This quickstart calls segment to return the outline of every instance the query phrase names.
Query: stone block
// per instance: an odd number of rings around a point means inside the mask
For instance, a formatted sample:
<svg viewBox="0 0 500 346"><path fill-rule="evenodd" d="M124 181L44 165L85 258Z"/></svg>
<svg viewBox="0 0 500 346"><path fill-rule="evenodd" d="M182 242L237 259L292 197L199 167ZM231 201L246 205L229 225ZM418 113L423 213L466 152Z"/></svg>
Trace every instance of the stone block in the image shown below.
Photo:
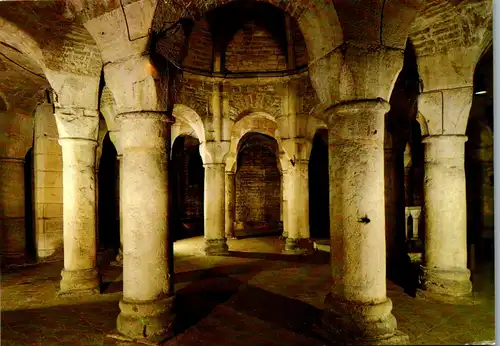
<svg viewBox="0 0 500 346"><path fill-rule="evenodd" d="M62 175L63 175L62 171L37 171L35 174L36 183L36 187L39 188L62 188L63 184L63 179Z"/></svg>
<svg viewBox="0 0 500 346"><path fill-rule="evenodd" d="M35 146L37 154L38 153L52 155L62 155L61 147L59 143L58 142L58 138L56 137L54 138L40 138L35 141Z"/></svg>
<svg viewBox="0 0 500 346"><path fill-rule="evenodd" d="M63 215L63 204L61 203L46 203L48 204L43 204L43 217L46 218L62 217Z"/></svg>
<svg viewBox="0 0 500 346"><path fill-rule="evenodd" d="M35 199L36 203L63 203L63 191L62 187L37 187L35 191Z"/></svg>
<svg viewBox="0 0 500 346"><path fill-rule="evenodd" d="M53 171L62 172L62 156L53 154L50 155L37 153L35 157L34 163L35 171Z"/></svg>

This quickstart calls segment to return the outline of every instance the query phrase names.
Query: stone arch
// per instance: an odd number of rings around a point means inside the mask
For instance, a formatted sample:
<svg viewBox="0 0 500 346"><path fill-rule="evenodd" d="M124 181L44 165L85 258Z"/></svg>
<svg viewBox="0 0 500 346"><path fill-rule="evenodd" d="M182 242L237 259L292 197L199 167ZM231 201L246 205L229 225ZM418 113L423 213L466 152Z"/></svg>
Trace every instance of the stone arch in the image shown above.
<svg viewBox="0 0 500 346"><path fill-rule="evenodd" d="M266 0L264 1L279 8L293 17L297 22L303 34L308 52L311 60L319 59L330 52L343 42L343 35L341 26L334 6L331 1L311 0L288 2L277 0ZM167 2L159 2L154 14L152 27L153 31L160 32L163 28L165 22L175 23L183 18L197 19L201 17L208 12L220 6L230 3L230 0L209 0L202 2L194 2L184 0L173 3Z"/></svg>
<svg viewBox="0 0 500 346"><path fill-rule="evenodd" d="M0 16L0 41L5 43L17 50L26 55L42 68L45 72L46 68L42 51L39 45L33 37L16 25L5 18Z"/></svg>
<svg viewBox="0 0 500 346"><path fill-rule="evenodd" d="M274 138L278 144L278 148L281 148L278 126L274 118L266 112L259 111L253 112L245 112L239 116L237 118L231 129L230 144L230 148L228 153L226 156L226 171L235 172L237 156L241 143L241 139L250 132L263 134Z"/></svg>
<svg viewBox="0 0 500 346"><path fill-rule="evenodd" d="M182 104L175 104L173 108L173 116L177 119L190 126L193 130L196 135L195 137L200 141L200 144L206 141L204 124L201 118L194 110L187 106Z"/></svg>

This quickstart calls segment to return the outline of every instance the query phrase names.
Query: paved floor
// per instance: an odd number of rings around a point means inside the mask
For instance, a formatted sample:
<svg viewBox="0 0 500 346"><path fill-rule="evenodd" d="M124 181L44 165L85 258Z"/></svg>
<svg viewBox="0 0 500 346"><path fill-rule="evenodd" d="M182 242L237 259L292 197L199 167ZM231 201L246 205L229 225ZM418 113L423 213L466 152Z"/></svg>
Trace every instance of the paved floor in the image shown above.
<svg viewBox="0 0 500 346"><path fill-rule="evenodd" d="M320 252L308 259L279 254L281 243L275 236L228 241L233 254L226 257L205 257L199 255L202 238L186 239L175 243L176 290L178 302L178 335L164 345L298 345L328 345L319 326L323 299L330 288L328 254ZM114 345L116 341L105 336L114 330L121 290L121 267L102 266L104 292L98 296L76 299L56 298L62 262L3 270L2 277L1 345ZM398 321L399 329L409 335L411 344L463 344L494 339L494 305L492 283L492 268L475 277L481 279L477 286L481 288L482 304L473 306L465 306L431 303L407 296L401 288L388 281L388 295L394 302L393 312Z"/></svg>

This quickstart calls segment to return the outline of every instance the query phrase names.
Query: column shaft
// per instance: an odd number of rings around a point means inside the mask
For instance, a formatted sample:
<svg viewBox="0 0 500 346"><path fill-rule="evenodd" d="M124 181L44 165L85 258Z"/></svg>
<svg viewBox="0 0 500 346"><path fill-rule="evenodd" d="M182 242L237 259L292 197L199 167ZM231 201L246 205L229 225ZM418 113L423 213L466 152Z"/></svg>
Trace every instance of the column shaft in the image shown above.
<svg viewBox="0 0 500 346"><path fill-rule="evenodd" d="M226 237L230 239L235 237L234 223L235 219L235 206L236 202L235 185L235 174L232 172L226 172L225 177L225 231Z"/></svg>
<svg viewBox="0 0 500 346"><path fill-rule="evenodd" d="M289 183L289 173L287 170L283 170L282 179L282 199L283 227L282 238L285 239L288 237L289 222L288 215L288 197L287 195L288 191L287 191Z"/></svg>
<svg viewBox="0 0 500 346"><path fill-rule="evenodd" d="M97 241L96 222L96 185L95 160L97 141L86 139L63 138L58 140L62 148L63 168L63 231L64 253L64 268L62 272L62 279L60 285L60 294L98 293L100 280L96 264Z"/></svg>
<svg viewBox="0 0 500 346"><path fill-rule="evenodd" d="M464 155L466 136L441 135L443 136L431 136L424 138L424 169L425 173L424 186L424 199L425 247L422 283L422 288L434 297L445 300L451 300L470 296L472 288L470 280L470 272L467 268L467 241L466 198Z"/></svg>
<svg viewBox="0 0 500 346"><path fill-rule="evenodd" d="M171 283L170 257L174 255L169 251L168 208L168 182L167 171L168 153L166 145L169 120L163 113L157 112L119 114L122 121L121 131L123 150L120 193L120 203L122 207L123 277L123 299L120 303L120 314L117 321L117 328L120 333L134 339L146 339L152 341L160 341L172 335L172 325L173 321L172 306L174 298Z"/></svg>
<svg viewBox="0 0 500 346"><path fill-rule="evenodd" d="M331 263L334 285L331 292L327 297L328 307L325 312L324 321L327 328L333 333L343 330L341 337L369 340L373 343L407 343L407 337L396 332L396 318L391 314L392 302L386 295L386 267L384 181L384 115L389 109L389 104L382 100L371 100L342 104L331 110L329 133L331 235Z"/></svg>
<svg viewBox="0 0 500 346"><path fill-rule="evenodd" d="M308 173L308 161L297 161L287 169L288 177L287 181L288 185L286 188L288 209L287 211L288 219L288 224L287 237L285 243L285 253L300 254L304 254L311 253L314 249L313 244L310 239L309 222L309 196Z"/></svg>
<svg viewBox="0 0 500 346"><path fill-rule="evenodd" d="M208 255L218 255L227 253L228 249L225 234L225 165L221 163L204 164L205 172L204 199L204 218L205 240L204 252Z"/></svg>

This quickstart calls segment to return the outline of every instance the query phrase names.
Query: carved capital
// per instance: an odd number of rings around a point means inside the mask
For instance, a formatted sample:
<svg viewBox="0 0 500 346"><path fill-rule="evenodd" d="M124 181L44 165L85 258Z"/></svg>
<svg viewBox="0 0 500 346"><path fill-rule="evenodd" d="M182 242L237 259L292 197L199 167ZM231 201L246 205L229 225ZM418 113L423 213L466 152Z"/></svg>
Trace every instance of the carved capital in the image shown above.
<svg viewBox="0 0 500 346"><path fill-rule="evenodd" d="M465 134L469 114L472 103L473 94L473 90L472 86L466 86L458 88L430 91L420 94L418 100L418 109L425 119L429 135L456 134Z"/></svg>
<svg viewBox="0 0 500 346"><path fill-rule="evenodd" d="M202 158L204 164L225 163L226 155L228 154L230 147L230 141L207 141L200 144L200 154Z"/></svg>
<svg viewBox="0 0 500 346"><path fill-rule="evenodd" d="M98 137L99 121L99 115L97 110L92 110L81 108L65 108L59 107L55 109L55 118L60 140L61 139L66 138L73 138L88 139L96 141Z"/></svg>

